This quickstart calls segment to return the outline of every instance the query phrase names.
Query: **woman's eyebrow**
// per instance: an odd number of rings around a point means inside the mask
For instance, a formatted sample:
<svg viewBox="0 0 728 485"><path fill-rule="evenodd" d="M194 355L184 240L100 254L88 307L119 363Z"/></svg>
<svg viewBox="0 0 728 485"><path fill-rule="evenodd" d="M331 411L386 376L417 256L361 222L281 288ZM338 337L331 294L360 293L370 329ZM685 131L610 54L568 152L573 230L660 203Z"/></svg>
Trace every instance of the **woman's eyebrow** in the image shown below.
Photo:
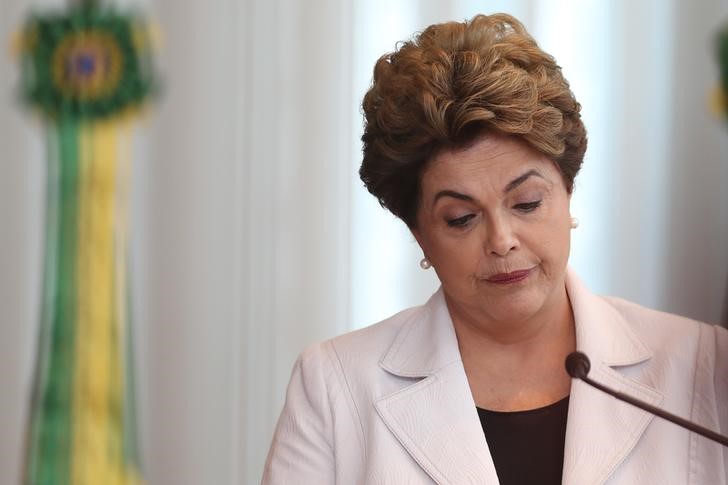
<svg viewBox="0 0 728 485"><path fill-rule="evenodd" d="M547 180L541 173L534 169L531 169L517 177L507 184L503 192L507 193L515 189L532 176L536 176L545 180ZM434 206L439 199L443 197L451 197L460 200L471 202L476 201L472 196L459 192L451 190L441 190L434 196L432 204Z"/></svg>
<svg viewBox="0 0 728 485"><path fill-rule="evenodd" d="M530 169L530 170L519 176L507 184L503 192L507 193L515 189L523 183L532 176L536 176L546 180L546 179L541 173L534 169Z"/></svg>
<svg viewBox="0 0 728 485"><path fill-rule="evenodd" d="M458 192L451 190L441 190L434 196L432 204L434 206L439 199L443 197L449 197L470 202L474 202L474 198L468 195Z"/></svg>

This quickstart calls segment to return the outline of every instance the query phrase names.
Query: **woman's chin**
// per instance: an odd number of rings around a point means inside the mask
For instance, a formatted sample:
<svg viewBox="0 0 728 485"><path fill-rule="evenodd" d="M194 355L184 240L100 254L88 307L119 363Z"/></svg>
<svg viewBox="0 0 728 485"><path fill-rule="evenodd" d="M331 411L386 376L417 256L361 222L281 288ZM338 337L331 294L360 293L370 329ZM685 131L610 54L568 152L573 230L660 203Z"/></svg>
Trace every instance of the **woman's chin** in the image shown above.
<svg viewBox="0 0 728 485"><path fill-rule="evenodd" d="M494 323L509 324L514 324L531 320L536 317L543 309L545 305L545 295L537 288L532 287L530 288L524 288L520 291L504 295L489 296L483 303L482 310L487 319Z"/></svg>

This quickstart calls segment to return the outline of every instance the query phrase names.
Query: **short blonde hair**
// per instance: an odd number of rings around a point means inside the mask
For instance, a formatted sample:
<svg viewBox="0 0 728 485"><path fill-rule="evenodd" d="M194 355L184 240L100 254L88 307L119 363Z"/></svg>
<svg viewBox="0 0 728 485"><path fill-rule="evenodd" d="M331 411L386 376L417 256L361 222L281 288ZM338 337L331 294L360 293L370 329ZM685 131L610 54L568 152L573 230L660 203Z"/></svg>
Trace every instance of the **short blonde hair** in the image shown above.
<svg viewBox="0 0 728 485"><path fill-rule="evenodd" d="M572 192L574 179L582 163L587 143L586 132L580 116L580 107L553 57L541 50L519 21L505 13L488 16L479 15L468 21L431 25L411 41L401 43L396 51L382 56L375 64L373 82L363 101L365 127L363 137L363 160L360 170L361 179L378 201L412 228L416 225L421 175L427 163L440 149L464 146L480 135L490 133L513 135L555 162L560 170L568 191Z"/></svg>

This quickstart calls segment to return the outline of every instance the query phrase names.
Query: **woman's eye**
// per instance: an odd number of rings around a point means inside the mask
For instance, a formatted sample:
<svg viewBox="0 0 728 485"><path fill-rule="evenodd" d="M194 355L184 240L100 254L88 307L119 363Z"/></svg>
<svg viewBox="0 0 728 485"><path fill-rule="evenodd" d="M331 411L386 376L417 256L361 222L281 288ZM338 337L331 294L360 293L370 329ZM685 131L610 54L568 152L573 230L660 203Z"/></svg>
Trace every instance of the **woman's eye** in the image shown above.
<svg viewBox="0 0 728 485"><path fill-rule="evenodd" d="M454 227L462 227L466 225L475 215L473 214L467 214L467 215L453 219L449 219L446 221L449 226Z"/></svg>
<svg viewBox="0 0 728 485"><path fill-rule="evenodd" d="M538 201L534 201L525 203L515 204L514 208L522 212L526 213L531 212L538 208L541 204L543 200L536 200Z"/></svg>

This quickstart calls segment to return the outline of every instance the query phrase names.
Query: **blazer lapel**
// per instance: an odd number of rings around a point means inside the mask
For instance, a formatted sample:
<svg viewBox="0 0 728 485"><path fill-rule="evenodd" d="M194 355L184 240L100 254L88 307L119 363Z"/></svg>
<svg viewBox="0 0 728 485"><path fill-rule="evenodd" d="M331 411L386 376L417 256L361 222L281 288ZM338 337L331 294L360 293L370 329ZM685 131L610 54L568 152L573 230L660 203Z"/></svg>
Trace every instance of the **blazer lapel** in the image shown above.
<svg viewBox="0 0 728 485"><path fill-rule="evenodd" d="M452 484L497 484L498 480L482 429L461 360L456 338L441 289L429 301L422 312L404 326L380 364L388 372L402 377L423 378L415 383L390 395L384 396L374 404L385 424L411 456L435 482L441 485Z"/></svg>
<svg viewBox="0 0 728 485"><path fill-rule="evenodd" d="M604 484L634 447L653 418L652 414L623 402L578 380L573 380L568 415L562 484ZM577 349L589 356L591 363L589 377L613 389L626 393L654 405L661 403L662 394L656 390L627 377L621 373L631 366L638 365L651 357L649 349L638 339L618 312L604 300L589 293L571 271L567 278L567 287L576 323Z"/></svg>
<svg viewBox="0 0 728 485"><path fill-rule="evenodd" d="M376 409L390 430L413 458L435 482L441 485L452 484L497 484L498 480L462 366L454 363L445 369L395 394L384 398L376 403Z"/></svg>

